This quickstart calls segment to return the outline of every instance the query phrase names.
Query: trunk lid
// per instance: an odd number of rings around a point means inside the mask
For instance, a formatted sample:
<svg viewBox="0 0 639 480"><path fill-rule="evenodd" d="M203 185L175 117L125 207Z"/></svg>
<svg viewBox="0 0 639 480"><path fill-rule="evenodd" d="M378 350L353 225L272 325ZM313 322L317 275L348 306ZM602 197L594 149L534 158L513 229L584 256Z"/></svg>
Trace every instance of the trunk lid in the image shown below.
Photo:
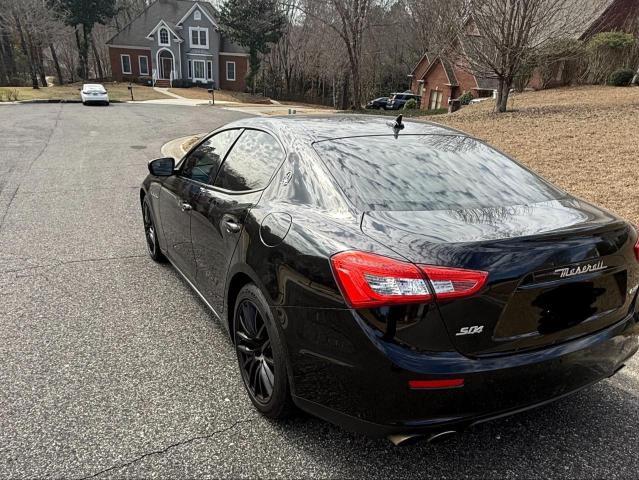
<svg viewBox="0 0 639 480"><path fill-rule="evenodd" d="M363 232L415 263L487 271L489 275L486 287L474 297L437 303L452 342L459 351L470 356L500 355L549 346L595 332L617 322L629 314L639 274L633 251L634 233L627 223L600 209L576 199L566 199L521 206L450 211L373 211L365 213L362 220Z"/></svg>

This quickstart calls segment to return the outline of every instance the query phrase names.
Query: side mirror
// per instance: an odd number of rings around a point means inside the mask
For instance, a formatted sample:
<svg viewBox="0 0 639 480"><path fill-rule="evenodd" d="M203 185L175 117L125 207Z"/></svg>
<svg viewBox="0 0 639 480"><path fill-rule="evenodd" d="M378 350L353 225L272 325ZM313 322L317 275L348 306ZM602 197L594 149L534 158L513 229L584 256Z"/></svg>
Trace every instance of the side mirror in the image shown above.
<svg viewBox="0 0 639 480"><path fill-rule="evenodd" d="M170 176L174 174L175 166L175 159L171 157L166 157L153 160L149 162L148 167L150 173L155 176Z"/></svg>

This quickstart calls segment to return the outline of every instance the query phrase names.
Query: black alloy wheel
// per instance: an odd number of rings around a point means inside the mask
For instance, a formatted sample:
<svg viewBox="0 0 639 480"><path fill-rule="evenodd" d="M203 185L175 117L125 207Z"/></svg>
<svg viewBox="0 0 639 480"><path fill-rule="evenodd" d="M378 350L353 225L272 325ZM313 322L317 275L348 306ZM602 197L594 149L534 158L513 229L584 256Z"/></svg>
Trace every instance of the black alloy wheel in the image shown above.
<svg viewBox="0 0 639 480"><path fill-rule="evenodd" d="M237 348L241 371L244 381L251 394L258 402L267 404L273 393L276 372L271 344L265 324L255 304L248 299L243 301L238 308L238 323L235 331Z"/></svg>
<svg viewBox="0 0 639 480"><path fill-rule="evenodd" d="M278 330L270 315L270 309L261 291L253 284L248 284L240 290L236 303L234 318L233 333L238 362L243 382L253 404L262 414L272 418L283 418L289 415L292 409L292 403L289 392L285 358L282 344Z"/></svg>
<svg viewBox="0 0 639 480"><path fill-rule="evenodd" d="M157 262L164 262L165 258L160 249L157 237L157 232L149 204L147 199L145 198L142 204L144 228L148 252L151 258Z"/></svg>

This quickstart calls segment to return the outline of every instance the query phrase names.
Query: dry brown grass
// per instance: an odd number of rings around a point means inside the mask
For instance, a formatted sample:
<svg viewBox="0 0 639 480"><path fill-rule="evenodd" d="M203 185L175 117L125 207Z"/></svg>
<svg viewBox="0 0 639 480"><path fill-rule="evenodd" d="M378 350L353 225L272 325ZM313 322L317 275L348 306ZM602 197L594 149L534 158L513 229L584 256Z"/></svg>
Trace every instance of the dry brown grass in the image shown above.
<svg viewBox="0 0 639 480"><path fill-rule="evenodd" d="M475 135L509 154L568 192L611 210L639 225L639 88L591 87L574 87L570 88L525 93L513 97L512 111L502 114L494 114L492 101L464 108L455 114L436 117L436 121Z"/></svg>
<svg viewBox="0 0 639 480"><path fill-rule="evenodd" d="M215 90L215 100L232 102L266 104L271 104L270 99L261 96L240 92L221 90ZM186 98L201 100L210 100L211 97L206 88L196 87L192 87L190 88L170 88L168 91Z"/></svg>
<svg viewBox="0 0 639 480"><path fill-rule="evenodd" d="M80 93L81 83L76 83L60 86L42 87L38 89L34 89L31 87L5 87L5 89L13 90L17 90L18 94L18 100L80 100ZM129 83L108 82L103 84L107 90L111 101L131 101L130 93L127 88ZM169 97L161 93L157 92L150 87L142 86L134 84L134 98L136 101L158 99L165 99ZM89 83L97 83L95 82L86 82Z"/></svg>

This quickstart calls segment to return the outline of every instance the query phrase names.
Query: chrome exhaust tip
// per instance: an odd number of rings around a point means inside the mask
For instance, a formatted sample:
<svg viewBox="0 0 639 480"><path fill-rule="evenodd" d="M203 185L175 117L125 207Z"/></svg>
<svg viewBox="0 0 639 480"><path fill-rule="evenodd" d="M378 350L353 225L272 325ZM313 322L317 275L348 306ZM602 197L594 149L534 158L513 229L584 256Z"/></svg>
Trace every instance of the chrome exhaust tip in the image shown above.
<svg viewBox="0 0 639 480"><path fill-rule="evenodd" d="M405 446L414 444L423 439L423 435L417 434L395 434L387 436L388 440L396 446Z"/></svg>
<svg viewBox="0 0 639 480"><path fill-rule="evenodd" d="M450 431L445 431L437 433L429 437L427 441L429 443L435 443L446 440L447 439L451 437L456 435L458 432L453 430L448 430Z"/></svg>

